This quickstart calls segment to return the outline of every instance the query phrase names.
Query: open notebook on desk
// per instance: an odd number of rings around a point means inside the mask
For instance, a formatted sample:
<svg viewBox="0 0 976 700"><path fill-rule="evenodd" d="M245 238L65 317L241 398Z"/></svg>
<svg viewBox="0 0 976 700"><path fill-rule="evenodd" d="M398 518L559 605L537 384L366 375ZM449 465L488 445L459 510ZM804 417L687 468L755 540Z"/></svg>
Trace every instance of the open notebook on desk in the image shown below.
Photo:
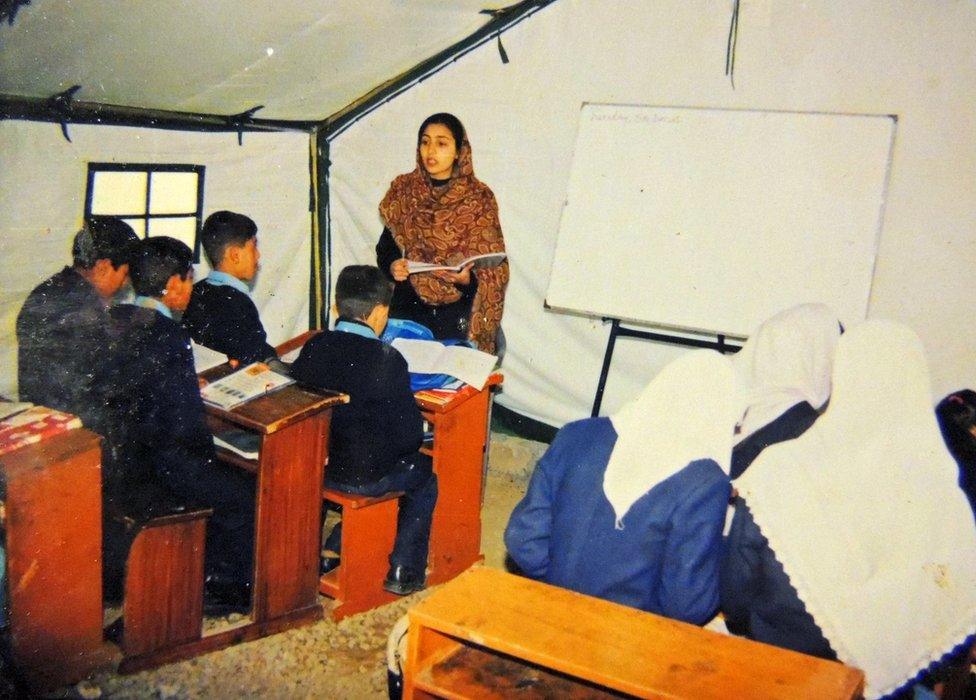
<svg viewBox="0 0 976 700"><path fill-rule="evenodd" d="M497 357L473 348L457 345L447 346L435 341L395 338L391 345L398 350L407 362L410 373L433 374L446 374L473 386L478 390L482 389L496 364Z"/></svg>

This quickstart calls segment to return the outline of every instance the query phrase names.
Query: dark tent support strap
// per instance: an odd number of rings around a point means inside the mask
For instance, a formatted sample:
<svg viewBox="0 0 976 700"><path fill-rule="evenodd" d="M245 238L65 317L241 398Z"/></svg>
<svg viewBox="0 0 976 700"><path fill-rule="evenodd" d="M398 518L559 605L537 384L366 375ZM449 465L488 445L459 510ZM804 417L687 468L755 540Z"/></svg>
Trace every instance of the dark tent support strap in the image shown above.
<svg viewBox="0 0 976 700"><path fill-rule="evenodd" d="M295 131L310 133L316 129L318 122L263 119L254 117L255 108L233 115L221 115L140 108L72 100L73 95L77 90L73 88L48 98L25 97L0 94L0 119L16 119L67 124L94 124L205 132L272 132Z"/></svg>
<svg viewBox="0 0 976 700"><path fill-rule="evenodd" d="M414 85L424 80L473 50L494 39L498 41L500 55L504 64L508 62L508 57L501 45L501 34L557 0L524 0L507 8L482 12L491 15L491 19L474 33L415 66L398 77L376 88L361 99L327 118L322 126L329 139L334 138L354 123Z"/></svg>
<svg viewBox="0 0 976 700"><path fill-rule="evenodd" d="M714 349L722 353L734 353L741 349L741 345L729 345L726 340L726 336L718 333L715 341L700 339L641 330L623 327L619 319L604 318L603 320L612 322L606 350L591 415L595 417L599 415L615 344L618 337L629 337L694 348Z"/></svg>
<svg viewBox="0 0 976 700"><path fill-rule="evenodd" d="M319 260L317 261L321 272L320 278L322 282L319 301L320 307L319 328L328 328L329 324L331 311L329 302L331 298L332 275L330 265L332 257L332 249L330 199L330 187L329 176L331 163L329 142L319 134L317 138L318 142L318 201L320 224Z"/></svg>

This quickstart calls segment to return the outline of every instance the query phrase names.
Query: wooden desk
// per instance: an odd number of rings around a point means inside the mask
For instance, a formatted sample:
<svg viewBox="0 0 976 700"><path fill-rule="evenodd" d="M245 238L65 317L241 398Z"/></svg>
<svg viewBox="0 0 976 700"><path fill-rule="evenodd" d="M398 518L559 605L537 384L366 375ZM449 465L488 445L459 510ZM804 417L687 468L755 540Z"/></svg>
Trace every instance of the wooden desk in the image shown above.
<svg viewBox="0 0 976 700"><path fill-rule="evenodd" d="M488 568L478 567L457 577L408 612L410 622L404 698L504 698L514 695L529 698L665 697L697 699L755 698L812 699L859 698L863 691L864 673L841 664L730 636Z"/></svg>
<svg viewBox="0 0 976 700"><path fill-rule="evenodd" d="M481 549L481 505L483 489L484 467L489 435L489 410L492 394L503 382L503 375L496 373L491 375L482 390L467 385L445 403L423 398L421 391L417 398L418 407L433 433L433 442L421 450L433 457L433 467L438 479L438 497L431 527L428 585L435 585L451 579L472 565L484 559ZM297 349L321 331L311 331L286 342L277 348L279 355Z"/></svg>
<svg viewBox="0 0 976 700"><path fill-rule="evenodd" d="M0 456L0 481L3 485L6 510L5 535L10 636L13 659L35 692L82 680L93 669L112 660L114 648L102 642L101 437L84 429L75 429Z"/></svg>
<svg viewBox="0 0 976 700"><path fill-rule="evenodd" d="M450 580L472 565L484 559L481 549L481 503L483 488L485 454L488 446L489 427L488 423L491 394L503 381L502 374L492 374L481 391L467 385L445 404L418 397L418 406L433 432L433 445L422 450L432 456L434 469L438 479L438 499L435 508L431 530L428 584L433 585Z"/></svg>
<svg viewBox="0 0 976 700"><path fill-rule="evenodd" d="M228 427L241 427L261 434L260 456L258 460L248 460L218 448L218 458L257 474L254 568L252 587L252 608L249 622L233 628L217 630L195 641L156 653L150 659L124 660L122 670L129 672L210 651L322 619L322 608L318 601L321 494L324 465L327 459L331 407L348 401L348 396L336 392L308 390L292 385L252 400L229 411L207 406L207 419L211 429L217 432ZM212 381L233 371L226 364L205 371L202 376Z"/></svg>

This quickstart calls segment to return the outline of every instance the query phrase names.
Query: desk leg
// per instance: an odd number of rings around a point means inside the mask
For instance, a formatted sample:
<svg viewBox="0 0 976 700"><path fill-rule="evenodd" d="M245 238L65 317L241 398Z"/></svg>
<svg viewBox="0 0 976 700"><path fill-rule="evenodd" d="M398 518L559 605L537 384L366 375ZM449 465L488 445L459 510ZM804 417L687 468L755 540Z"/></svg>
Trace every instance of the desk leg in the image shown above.
<svg viewBox="0 0 976 700"><path fill-rule="evenodd" d="M481 503L484 453L488 437L487 414L490 395L488 391L483 391L453 410L430 417L434 423L434 443L433 448L434 470L437 475L439 492L432 525L429 561L430 573L427 581L432 585L449 580L475 563L484 560L480 550L481 530Z"/></svg>
<svg viewBox="0 0 976 700"><path fill-rule="evenodd" d="M257 624L318 604L321 495L324 463L327 451L331 411L327 410L266 436L262 444L257 489L253 618Z"/></svg>

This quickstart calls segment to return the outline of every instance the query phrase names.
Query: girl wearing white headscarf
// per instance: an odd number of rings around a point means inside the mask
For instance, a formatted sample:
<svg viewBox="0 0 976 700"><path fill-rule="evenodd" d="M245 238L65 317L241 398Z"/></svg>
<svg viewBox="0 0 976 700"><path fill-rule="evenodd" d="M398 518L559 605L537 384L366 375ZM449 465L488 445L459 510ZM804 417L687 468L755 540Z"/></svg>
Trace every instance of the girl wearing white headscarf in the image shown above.
<svg viewBox="0 0 976 700"><path fill-rule="evenodd" d="M830 395L832 361L835 347L841 331L838 318L824 304L801 304L778 313L761 324L733 360L742 406L737 427L730 476L736 480L763 450L770 445L795 438L802 434L813 424Z"/></svg>
<svg viewBox="0 0 976 700"><path fill-rule="evenodd" d="M638 397L611 418L599 417L574 422L564 426L536 467L524 499L515 507L504 536L509 554L526 575L560 586L699 625L711 618L717 607L721 532L730 490L728 471L736 412L733 397L734 377L730 361L714 351L690 351L664 368Z"/></svg>
<svg viewBox="0 0 976 700"><path fill-rule="evenodd" d="M848 331L838 342L834 365L832 399L824 415L802 437L767 448L737 484L745 503L737 508L723 565L722 606L731 630L758 640L839 660L865 671L868 699L906 690L920 674L960 649L976 628L976 532L966 498L956 484L956 467L942 440L931 406L927 368L918 336L902 325L870 320Z"/></svg>

